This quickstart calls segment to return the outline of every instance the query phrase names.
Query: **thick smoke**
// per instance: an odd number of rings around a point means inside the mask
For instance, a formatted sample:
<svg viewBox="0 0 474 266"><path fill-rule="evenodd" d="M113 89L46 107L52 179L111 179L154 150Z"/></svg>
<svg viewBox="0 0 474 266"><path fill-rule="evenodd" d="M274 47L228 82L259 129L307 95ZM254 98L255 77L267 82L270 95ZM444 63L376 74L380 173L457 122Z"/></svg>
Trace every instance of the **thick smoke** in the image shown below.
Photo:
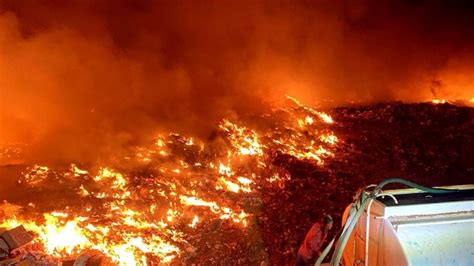
<svg viewBox="0 0 474 266"><path fill-rule="evenodd" d="M15 142L33 143L33 160L74 161L92 160L149 138L159 130L170 130L205 136L213 125L224 116L233 117L261 111L272 102L280 100L287 94L300 98L306 103L321 103L343 104L349 101L374 102L398 100L419 101L433 98L466 99L474 96L474 9L472 3L459 1L315 1L88 1L32 1L0 0L0 143Z"/></svg>

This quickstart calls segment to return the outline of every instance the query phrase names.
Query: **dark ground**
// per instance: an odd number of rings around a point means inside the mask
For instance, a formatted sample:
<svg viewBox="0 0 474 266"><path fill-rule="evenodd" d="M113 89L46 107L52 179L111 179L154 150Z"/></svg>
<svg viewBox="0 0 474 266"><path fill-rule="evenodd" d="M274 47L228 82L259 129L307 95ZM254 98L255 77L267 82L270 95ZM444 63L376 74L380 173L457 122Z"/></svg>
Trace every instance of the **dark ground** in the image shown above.
<svg viewBox="0 0 474 266"><path fill-rule="evenodd" d="M322 168L281 155L273 163L288 170L292 177L283 190L277 189L263 193L263 213L259 219L265 245L271 265L288 265L294 263L297 250L307 231L323 214L331 214L336 222L331 234L330 239L339 228L342 213L347 205L351 202L353 194L358 188L375 183L387 178L398 177L407 179L426 186L447 185L474 183L474 109L446 104L439 105L427 104L408 104L394 103L369 106L336 108L329 112L336 122L332 129L342 142L334 159L328 160L326 165Z"/></svg>

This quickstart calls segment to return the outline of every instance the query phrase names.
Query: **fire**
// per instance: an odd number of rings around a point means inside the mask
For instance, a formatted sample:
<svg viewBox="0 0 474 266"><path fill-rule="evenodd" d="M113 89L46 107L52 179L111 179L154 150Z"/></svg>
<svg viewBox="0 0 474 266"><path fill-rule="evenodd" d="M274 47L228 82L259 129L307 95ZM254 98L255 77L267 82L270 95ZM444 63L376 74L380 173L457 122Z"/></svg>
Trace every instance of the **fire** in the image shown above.
<svg viewBox="0 0 474 266"><path fill-rule="evenodd" d="M45 166L33 165L34 166L30 167L29 171L23 175L22 176L18 181L20 183L24 182L29 184L33 186L40 183L45 180L50 172L49 168Z"/></svg>
<svg viewBox="0 0 474 266"><path fill-rule="evenodd" d="M146 175L123 167L102 166L95 168L89 168L83 165L73 164L62 170L39 165L34 165L26 169L19 178L19 185L31 190L71 191L64 196L69 201L58 199L53 210L41 213L42 202L35 202L26 206L6 205L0 209L1 227L11 228L21 224L35 235L35 248L57 261L76 256L84 250L95 250L110 258L113 263L124 265L143 265L176 262L186 251L195 249L185 236L200 228L197 224L215 220L226 221L244 230L249 227L249 220L254 215L252 211L242 207L247 200L257 197L259 188L263 186L283 186L291 175L271 164L274 154L284 154L322 166L337 150L337 145L340 141L330 130L333 119L327 114L303 105L293 98L287 97L297 106L281 110L278 125L262 122L258 128L247 127L242 121L222 120L218 127L218 134L225 141L217 148L195 137L182 136L175 133L157 135L150 146L139 146L123 158L124 163L132 162L147 170Z"/></svg>
<svg viewBox="0 0 474 266"><path fill-rule="evenodd" d="M437 104L444 104L448 102L444 99L434 99L433 98L432 103Z"/></svg>
<svg viewBox="0 0 474 266"><path fill-rule="evenodd" d="M326 123L332 124L333 123L334 123L333 119L328 114L321 112L317 112L318 116Z"/></svg>
<svg viewBox="0 0 474 266"><path fill-rule="evenodd" d="M253 181L245 177L238 177L238 180L241 184L246 185L251 185L249 184L253 183Z"/></svg>
<svg viewBox="0 0 474 266"><path fill-rule="evenodd" d="M230 167L225 165L221 163L219 163L219 171L218 169L219 174L229 176L233 175L233 173Z"/></svg>
<svg viewBox="0 0 474 266"><path fill-rule="evenodd" d="M46 252L51 255L56 256L60 256L63 254L69 254L83 249L89 247L89 241L85 234L85 231L78 224L84 220L84 218L80 217L68 221L64 223L60 222L60 219L68 216L62 213L44 213L44 225L38 225L33 222L14 218L5 220L0 225L0 227L12 228L17 226L22 225L28 230L32 231L38 235L38 239L44 246Z"/></svg>
<svg viewBox="0 0 474 266"><path fill-rule="evenodd" d="M94 176L93 179L94 181L99 182L108 179L112 181L112 187L117 189L124 190L126 185L126 182L122 174L114 172L113 170L107 168L103 168L99 171L98 175Z"/></svg>
<svg viewBox="0 0 474 266"><path fill-rule="evenodd" d="M320 136L320 140L323 142L333 145L334 145L338 142L338 138L333 134L324 134Z"/></svg>
<svg viewBox="0 0 474 266"><path fill-rule="evenodd" d="M220 126L220 128L227 132L232 143L234 147L238 150L241 155L257 155L262 156L263 154L262 146L259 142L258 136L255 132L244 127L240 127L234 124L227 120L223 120Z"/></svg>
<svg viewBox="0 0 474 266"><path fill-rule="evenodd" d="M323 112L320 112L313 109L302 104L296 99L290 96L286 96L288 100L289 100L296 105L297 105L297 107L302 109L312 114L313 115L317 116L325 123L331 124L334 123L334 122L331 116ZM313 118L310 116L306 116L305 121L305 123L311 125L313 122Z"/></svg>
<svg viewBox="0 0 474 266"><path fill-rule="evenodd" d="M183 204L187 205L200 206L204 206L208 207L215 212L220 209L219 208L218 205L214 202L209 202L199 199L195 197L180 196L180 199Z"/></svg>
<svg viewBox="0 0 474 266"><path fill-rule="evenodd" d="M276 173L274 174L268 178L267 179L268 182L272 183L276 183L278 184L280 188L284 188L284 182L290 179L289 175L280 176L282 175L278 173Z"/></svg>
<svg viewBox="0 0 474 266"><path fill-rule="evenodd" d="M226 179L222 177L218 180L228 189L226 190L231 191L236 193L240 192L241 188L239 185L231 181L226 180Z"/></svg>
<svg viewBox="0 0 474 266"><path fill-rule="evenodd" d="M199 221L199 219L197 215L195 215L192 221L189 225L191 228L195 228L197 224Z"/></svg>
<svg viewBox="0 0 474 266"><path fill-rule="evenodd" d="M43 239L46 245L46 249L49 254L59 255L63 252L67 253L71 253L74 251L78 251L85 248L89 241L82 230L78 224L81 218L68 221L62 226L58 226L59 222L58 217L51 215L45 214L46 226L39 231L40 239Z"/></svg>

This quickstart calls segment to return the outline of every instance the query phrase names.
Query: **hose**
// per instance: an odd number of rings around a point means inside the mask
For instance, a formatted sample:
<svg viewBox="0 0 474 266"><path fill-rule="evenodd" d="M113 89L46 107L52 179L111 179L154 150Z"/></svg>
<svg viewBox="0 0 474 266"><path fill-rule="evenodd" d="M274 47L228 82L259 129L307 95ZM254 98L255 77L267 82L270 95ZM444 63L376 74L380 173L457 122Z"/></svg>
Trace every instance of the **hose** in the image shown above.
<svg viewBox="0 0 474 266"><path fill-rule="evenodd" d="M367 189L373 186L368 186L365 191L358 196L354 201L351 207L350 214L347 219L339 239L337 242L333 256L329 265L339 266L342 256L344 250L348 240L354 228L370 201L376 198L382 193L382 188L387 185L393 183L399 183L428 193L437 194L441 194L461 191L459 190L432 188L426 187L401 178L392 178L381 181L372 191L367 191ZM323 252L316 262L315 265L319 266L327 255L336 241L337 235L336 235Z"/></svg>
<svg viewBox="0 0 474 266"><path fill-rule="evenodd" d="M401 178L392 178L384 180L373 190L378 193L379 193L384 186L391 183L400 183L405 185L428 193L439 194L455 192L460 192L460 190L454 189L450 189L432 188L426 187L412 182Z"/></svg>
<svg viewBox="0 0 474 266"><path fill-rule="evenodd" d="M349 224L347 223L345 223L344 227L339 230L339 231L334 238L330 242L318 258L315 264L316 266L320 266L323 260L327 255L330 251L334 243L335 239L337 239L340 235L346 231ZM353 217L356 213L356 204L354 201L353 205L349 211L349 214L346 220L352 220Z"/></svg>

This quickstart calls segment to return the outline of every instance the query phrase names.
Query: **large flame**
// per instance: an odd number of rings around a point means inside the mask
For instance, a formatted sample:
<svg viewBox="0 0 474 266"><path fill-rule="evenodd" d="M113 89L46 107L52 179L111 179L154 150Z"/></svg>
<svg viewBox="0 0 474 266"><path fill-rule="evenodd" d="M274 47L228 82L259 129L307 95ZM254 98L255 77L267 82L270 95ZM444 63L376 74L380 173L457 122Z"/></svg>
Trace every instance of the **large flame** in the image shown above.
<svg viewBox="0 0 474 266"><path fill-rule="evenodd" d="M149 147L137 147L132 154L122 159L125 164L132 164L150 172L144 176L126 168L120 169L106 166L88 169L72 163L67 170L56 170L46 166L34 165L28 168L19 179L19 185L32 190L53 187L54 191L67 190L65 197L68 203L63 205L58 197L55 211L44 212L38 211L43 203L36 202L20 207L5 202L0 227L10 228L21 225L35 234L35 244L40 251L58 261L76 255L85 250L96 250L111 258L113 262L123 265L142 265L171 262L177 259L193 246L184 236L191 230L198 230L202 221L225 220L246 231L253 213L251 209L245 209L236 199L243 201L250 195L256 196L259 188L262 184L282 186L290 176L271 166L272 154L278 152L322 166L326 159L333 156L339 140L330 129L333 119L327 114L302 105L295 98L290 98L295 105L269 115L284 114L277 125L267 122L269 114L262 116L259 128L251 128L225 118L219 125L219 140L212 142L179 135L175 133L158 135Z"/></svg>

